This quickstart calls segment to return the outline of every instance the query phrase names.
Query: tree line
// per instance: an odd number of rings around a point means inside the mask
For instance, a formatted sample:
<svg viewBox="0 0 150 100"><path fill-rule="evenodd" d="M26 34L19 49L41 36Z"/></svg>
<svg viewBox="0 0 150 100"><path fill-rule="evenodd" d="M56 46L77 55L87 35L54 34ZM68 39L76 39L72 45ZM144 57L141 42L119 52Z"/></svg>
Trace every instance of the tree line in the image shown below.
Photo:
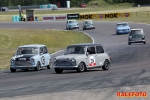
<svg viewBox="0 0 150 100"><path fill-rule="evenodd" d="M22 5L22 6L37 5L45 4L56 3L58 1L62 2L66 2L66 0L0 0L0 6L15 6ZM123 3L128 3L143 4L150 4L150 0L103 0L106 2L110 4ZM70 0L71 2L71 6L78 6L83 2L88 3L89 1L93 1L91 0Z"/></svg>
<svg viewBox="0 0 150 100"><path fill-rule="evenodd" d="M111 4L118 3L129 3L142 4L150 4L150 0L103 0L106 2Z"/></svg>

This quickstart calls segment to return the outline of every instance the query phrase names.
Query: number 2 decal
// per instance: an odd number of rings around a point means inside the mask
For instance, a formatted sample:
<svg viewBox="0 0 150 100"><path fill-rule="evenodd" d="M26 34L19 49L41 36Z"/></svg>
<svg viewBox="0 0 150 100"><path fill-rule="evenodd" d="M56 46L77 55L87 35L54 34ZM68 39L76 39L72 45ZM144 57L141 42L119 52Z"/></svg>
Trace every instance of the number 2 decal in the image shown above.
<svg viewBox="0 0 150 100"><path fill-rule="evenodd" d="M96 66L96 61L94 57L92 55L89 60L90 64L89 62L89 66L92 66L90 67L95 66Z"/></svg>

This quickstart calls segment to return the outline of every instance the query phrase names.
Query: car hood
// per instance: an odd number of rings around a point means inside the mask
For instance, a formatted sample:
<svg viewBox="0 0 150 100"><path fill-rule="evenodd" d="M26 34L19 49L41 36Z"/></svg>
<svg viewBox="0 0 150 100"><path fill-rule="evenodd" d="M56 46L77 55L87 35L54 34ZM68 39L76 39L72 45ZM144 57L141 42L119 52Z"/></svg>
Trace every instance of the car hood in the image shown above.
<svg viewBox="0 0 150 100"><path fill-rule="evenodd" d="M85 55L83 54L70 54L66 55L58 56L55 58L58 60L68 59L69 60L73 58L76 59L74 58L80 57Z"/></svg>
<svg viewBox="0 0 150 100"><path fill-rule="evenodd" d="M67 25L78 25L75 23L70 23Z"/></svg>
<svg viewBox="0 0 150 100"><path fill-rule="evenodd" d="M117 27L117 29L131 29L127 26L123 27Z"/></svg>
<svg viewBox="0 0 150 100"><path fill-rule="evenodd" d="M92 24L85 24L85 26L95 26Z"/></svg>
<svg viewBox="0 0 150 100"><path fill-rule="evenodd" d="M12 57L12 59L19 60L19 58L26 58L28 60L32 57L37 56L35 55L14 55L16 56Z"/></svg>

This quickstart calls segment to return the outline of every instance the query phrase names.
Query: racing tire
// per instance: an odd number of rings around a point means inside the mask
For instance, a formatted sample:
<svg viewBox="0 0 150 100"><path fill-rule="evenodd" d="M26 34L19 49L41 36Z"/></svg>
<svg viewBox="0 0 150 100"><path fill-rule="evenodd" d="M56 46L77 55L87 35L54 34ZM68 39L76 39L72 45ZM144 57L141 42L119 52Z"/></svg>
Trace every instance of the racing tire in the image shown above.
<svg viewBox="0 0 150 100"><path fill-rule="evenodd" d="M128 45L131 45L130 41L129 43L128 41Z"/></svg>
<svg viewBox="0 0 150 100"><path fill-rule="evenodd" d="M55 68L55 72L58 74L61 74L63 71L63 69L59 69Z"/></svg>
<svg viewBox="0 0 150 100"><path fill-rule="evenodd" d="M116 31L116 35L119 35L118 31L117 33Z"/></svg>
<svg viewBox="0 0 150 100"><path fill-rule="evenodd" d="M39 71L41 66L40 62L38 62L35 68L35 71Z"/></svg>
<svg viewBox="0 0 150 100"><path fill-rule="evenodd" d="M10 68L11 73L12 72L16 72L16 69Z"/></svg>
<svg viewBox="0 0 150 100"><path fill-rule="evenodd" d="M50 59L49 61L49 66L48 64L47 69L51 69L52 65L52 61Z"/></svg>
<svg viewBox="0 0 150 100"><path fill-rule="evenodd" d="M142 43L145 44L146 44L146 40L145 42Z"/></svg>
<svg viewBox="0 0 150 100"><path fill-rule="evenodd" d="M109 60L105 60L104 65L102 67L103 70L108 70L110 65L110 64Z"/></svg>
<svg viewBox="0 0 150 100"><path fill-rule="evenodd" d="M83 72L87 70L87 69L84 63L82 62L78 65L77 72Z"/></svg>

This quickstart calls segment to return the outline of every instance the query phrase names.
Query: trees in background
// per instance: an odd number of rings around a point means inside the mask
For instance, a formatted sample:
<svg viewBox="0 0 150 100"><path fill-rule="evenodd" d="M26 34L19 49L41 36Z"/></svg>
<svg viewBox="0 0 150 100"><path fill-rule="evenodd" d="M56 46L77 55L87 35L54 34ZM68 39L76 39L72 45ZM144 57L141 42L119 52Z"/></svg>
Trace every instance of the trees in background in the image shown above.
<svg viewBox="0 0 150 100"><path fill-rule="evenodd" d="M150 4L150 0L103 0L105 1L112 4L115 3L129 3L142 4Z"/></svg>
<svg viewBox="0 0 150 100"><path fill-rule="evenodd" d="M60 1L62 4L62 2L66 3L66 0L0 0L0 6L15 6L20 5L25 6L34 5L49 4L50 2L54 3ZM143 4L150 4L150 0L103 0L108 3L112 4L116 3L114 4L119 3L128 3ZM71 2L71 6L74 7L79 7L81 3L86 2L84 3L88 3L88 2L93 0L70 0ZM99 0L94 0L97 1Z"/></svg>

